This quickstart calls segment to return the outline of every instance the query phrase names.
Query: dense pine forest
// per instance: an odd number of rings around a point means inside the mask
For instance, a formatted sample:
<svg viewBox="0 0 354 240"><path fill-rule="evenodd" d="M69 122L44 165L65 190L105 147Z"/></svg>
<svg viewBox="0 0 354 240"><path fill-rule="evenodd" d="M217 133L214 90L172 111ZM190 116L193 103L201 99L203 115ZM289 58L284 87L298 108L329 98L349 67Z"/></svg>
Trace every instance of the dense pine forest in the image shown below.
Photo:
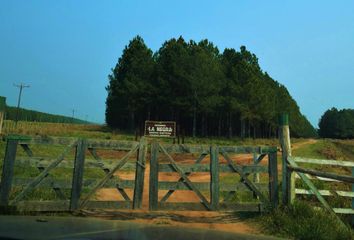
<svg viewBox="0 0 354 240"><path fill-rule="evenodd" d="M145 120L171 120L176 121L180 132L193 136L220 136L231 137L235 136L246 137L276 137L278 117L283 112L289 113L291 131L293 137L313 137L317 132L301 112L296 102L291 96L286 88L261 69L256 55L247 50L245 46L241 46L239 51L228 47L221 53L213 43L207 40L186 42L182 37L166 41L156 53L148 48L141 37L137 36L131 40L109 76L109 84L106 89L108 93L106 104L106 122L110 127L126 130L142 129Z"/></svg>
<svg viewBox="0 0 354 240"><path fill-rule="evenodd" d="M346 139L354 139L354 109L344 109L340 110L333 108L326 111L322 116L319 123L319 136L329 138Z"/></svg>

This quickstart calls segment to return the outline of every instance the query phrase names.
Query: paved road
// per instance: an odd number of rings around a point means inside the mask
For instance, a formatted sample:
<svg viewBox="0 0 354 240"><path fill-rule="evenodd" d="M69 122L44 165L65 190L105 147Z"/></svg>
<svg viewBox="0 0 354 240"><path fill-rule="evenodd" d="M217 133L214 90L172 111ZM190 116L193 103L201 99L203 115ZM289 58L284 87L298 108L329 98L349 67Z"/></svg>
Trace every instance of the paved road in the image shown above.
<svg viewBox="0 0 354 240"><path fill-rule="evenodd" d="M94 218L66 217L50 217L28 216L0 216L0 239L102 239L147 240L151 239L156 240L172 240L177 239L190 240L217 240L242 239L246 240L250 239L269 240L277 238L250 235L227 233L210 230L190 229L174 227L150 225L146 225L125 221L109 220L105 220Z"/></svg>

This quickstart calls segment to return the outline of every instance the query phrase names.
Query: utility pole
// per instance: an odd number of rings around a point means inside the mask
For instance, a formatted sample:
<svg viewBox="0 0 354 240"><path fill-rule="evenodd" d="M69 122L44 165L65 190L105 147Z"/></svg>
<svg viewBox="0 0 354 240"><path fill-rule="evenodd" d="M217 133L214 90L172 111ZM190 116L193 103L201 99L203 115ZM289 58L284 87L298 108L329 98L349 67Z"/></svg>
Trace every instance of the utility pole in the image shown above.
<svg viewBox="0 0 354 240"><path fill-rule="evenodd" d="M15 124L15 128L17 125L17 124L19 117L19 111L21 99L22 92L23 88L28 88L31 86L27 85L26 85L22 83L21 84L17 85L19 84L14 84L14 86L19 88L20 89L18 99L18 101L16 113Z"/></svg>
<svg viewBox="0 0 354 240"><path fill-rule="evenodd" d="M72 123L74 123L74 119L75 113L76 110L74 109L72 109Z"/></svg>

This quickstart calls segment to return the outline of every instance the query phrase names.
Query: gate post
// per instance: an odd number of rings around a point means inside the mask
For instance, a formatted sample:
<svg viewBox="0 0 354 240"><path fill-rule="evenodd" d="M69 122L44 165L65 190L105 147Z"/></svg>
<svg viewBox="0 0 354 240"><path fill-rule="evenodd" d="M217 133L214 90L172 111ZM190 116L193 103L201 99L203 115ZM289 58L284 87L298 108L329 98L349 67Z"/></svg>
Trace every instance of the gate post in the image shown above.
<svg viewBox="0 0 354 240"><path fill-rule="evenodd" d="M151 149L150 168L149 189L149 210L157 210L158 208L158 158L159 144L155 141L153 141L151 145Z"/></svg>
<svg viewBox="0 0 354 240"><path fill-rule="evenodd" d="M144 136L140 140L139 147L137 155L136 169L135 182L134 192L133 201L133 209L137 209L142 207L142 201L143 195L144 185L145 163L145 159L146 141Z"/></svg>
<svg viewBox="0 0 354 240"><path fill-rule="evenodd" d="M287 168L287 158L292 155L291 154L291 146L289 126L289 119L288 114L285 113L280 116L279 122L280 124L279 132L280 142L282 150L282 192L283 196L282 201L283 205L292 204L295 198L295 178L294 173Z"/></svg>
<svg viewBox="0 0 354 240"><path fill-rule="evenodd" d="M219 167L218 156L219 152L218 147L214 146L210 146L210 178L211 176L210 185L210 193L211 209L214 210L218 210L219 206Z"/></svg>
<svg viewBox="0 0 354 240"><path fill-rule="evenodd" d="M82 186L84 168L85 154L87 147L87 141L84 139L80 139L76 147L75 158L74 168L73 172L72 187L71 193L70 208L71 211L78 209Z"/></svg>
<svg viewBox="0 0 354 240"><path fill-rule="evenodd" d="M269 179L269 197L272 207L275 208L278 206L279 200L278 180L277 160L277 156L276 147L274 151L274 152L269 153L268 156L269 161L268 165Z"/></svg>
<svg viewBox="0 0 354 240"><path fill-rule="evenodd" d="M18 142L18 139L9 137L7 140L7 142L3 164L0 189L0 206L7 206L9 202L9 198L12 186L12 182L14 169L14 163L15 161Z"/></svg>

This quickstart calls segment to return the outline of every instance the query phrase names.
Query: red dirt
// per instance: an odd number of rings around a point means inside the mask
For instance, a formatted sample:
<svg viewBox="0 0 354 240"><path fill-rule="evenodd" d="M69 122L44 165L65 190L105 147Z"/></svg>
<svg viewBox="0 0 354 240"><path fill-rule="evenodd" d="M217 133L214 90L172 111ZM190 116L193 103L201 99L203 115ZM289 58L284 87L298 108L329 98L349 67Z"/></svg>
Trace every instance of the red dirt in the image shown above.
<svg viewBox="0 0 354 240"><path fill-rule="evenodd" d="M200 200L194 192L189 190L178 190L173 193L168 200L168 202L199 202ZM96 197L99 200L124 200L122 196L118 192L116 189L108 188L102 188L97 192ZM150 166L147 162L144 178L143 205L143 209L148 209L149 189L149 178ZM210 182L210 173L193 173L189 175L189 179L193 182ZM241 154L233 158L237 164L247 165L252 163L253 159L251 155L247 154ZM181 177L176 173L162 172L164 173L159 173L159 181L177 181ZM135 172L119 172L114 174L125 180L133 180L135 176ZM181 160L174 158L178 163L185 164L193 164L196 159L190 158L184 158ZM167 190L159 190L159 200L169 191ZM131 199L133 196L133 189L126 189L127 194ZM268 160L266 156L261 163L262 165L267 164ZM203 161L205 163L210 161L207 156ZM222 157L220 160L221 163L225 163L225 161Z"/></svg>
<svg viewBox="0 0 354 240"><path fill-rule="evenodd" d="M244 233L248 233L252 234L259 233L259 230L252 224L237 219L231 222L226 222L222 220L226 213L220 212L185 211L178 212L181 216L201 219L215 217L219 220L212 222L194 221L187 222L179 221L175 219L171 219L169 215L177 213L173 211L164 211L164 217L160 217L152 219L147 219L141 218L130 220L135 222L157 224L163 224L176 226L213 229L230 232ZM173 193L168 200L168 202L201 202L197 196L193 191L185 190L180 190ZM116 189L103 188L97 192L96 197L99 200L124 200L123 198ZM148 211L149 178L150 166L147 162L146 166L143 196L142 211ZM188 177L193 182L210 182L210 177L209 173L193 173ZM245 165L252 164L253 159L251 155L247 154L242 154L232 158L236 163ZM176 173L159 173L159 181L177 181L180 176ZM176 161L181 164L193 164L196 158L192 156L180 156L173 156ZM131 180L135 178L135 172L120 172L116 174L122 179ZM159 200L167 193L167 190L159 190ZM128 195L132 200L133 194L133 189L126 189ZM207 156L201 163L207 163L211 160ZM262 161L261 164L267 164L268 160L266 156ZM225 163L224 159L220 157L220 162Z"/></svg>

